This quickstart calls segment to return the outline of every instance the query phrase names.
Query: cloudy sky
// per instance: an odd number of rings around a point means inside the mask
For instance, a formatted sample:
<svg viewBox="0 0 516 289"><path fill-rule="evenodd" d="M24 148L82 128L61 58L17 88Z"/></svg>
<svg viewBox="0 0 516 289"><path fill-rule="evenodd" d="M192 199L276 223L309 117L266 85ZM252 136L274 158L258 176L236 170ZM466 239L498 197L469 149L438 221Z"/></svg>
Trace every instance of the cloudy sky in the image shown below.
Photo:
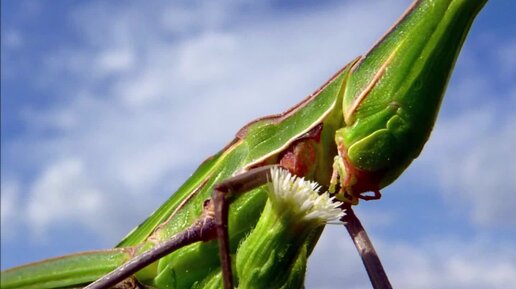
<svg viewBox="0 0 516 289"><path fill-rule="evenodd" d="M259 116L283 111L310 93L346 63L369 48L411 3L407 0L333 1L225 1L138 1L119 2L95 1L2 1L1 46L1 264L3 269L30 261L77 251L111 247L163 202L188 177L201 161L224 146L245 123ZM394 286L400 288L506 288L516 283L516 120L516 28L513 24L515 4L509 0L489 2L475 22L458 61L435 129L421 156L397 182L384 190L383 200L361 204L357 211L373 240ZM330 225L312 255L308 270L307 288L371 288L356 252L342 225Z"/></svg>

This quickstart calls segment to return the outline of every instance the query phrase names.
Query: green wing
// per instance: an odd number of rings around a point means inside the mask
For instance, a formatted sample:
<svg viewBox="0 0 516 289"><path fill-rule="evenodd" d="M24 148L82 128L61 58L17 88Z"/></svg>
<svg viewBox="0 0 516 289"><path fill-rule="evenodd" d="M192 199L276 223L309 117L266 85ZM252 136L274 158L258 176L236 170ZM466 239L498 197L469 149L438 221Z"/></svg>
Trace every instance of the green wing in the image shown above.
<svg viewBox="0 0 516 289"><path fill-rule="evenodd" d="M319 124L325 122L323 131L324 141L333 143L334 130L339 126L342 119L340 110L341 106L336 103L340 98L343 82L351 65L347 65L330 79L327 83L300 103L284 113L259 119L248 124L237 133L237 137L219 153L205 161L183 185L156 211L145 221L126 236L116 247L123 247L136 245L141 243L161 225L171 222L185 223L184 226L175 226L175 231L187 226L189 222L180 218L178 211L188 207L197 207L186 211L199 212L189 214L188 220L193 220L200 211L200 204L211 195L212 188L214 184L263 161L278 154L297 138ZM331 161L326 163L331 166Z"/></svg>

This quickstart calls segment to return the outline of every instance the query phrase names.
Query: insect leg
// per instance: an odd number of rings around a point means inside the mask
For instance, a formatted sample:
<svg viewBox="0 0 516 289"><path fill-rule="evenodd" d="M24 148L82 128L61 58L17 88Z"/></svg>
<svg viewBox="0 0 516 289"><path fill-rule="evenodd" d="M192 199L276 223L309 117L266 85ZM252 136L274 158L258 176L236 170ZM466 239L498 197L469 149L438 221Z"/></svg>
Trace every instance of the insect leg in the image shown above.
<svg viewBox="0 0 516 289"><path fill-rule="evenodd" d="M346 215L341 219L345 224L345 226L349 234L352 239L365 267L372 285L374 289L392 289L392 287L385 271L377 253L365 230L360 221L349 204L343 206L346 210Z"/></svg>
<svg viewBox="0 0 516 289"><path fill-rule="evenodd" d="M202 214L196 222L190 227L178 233L171 238L161 243L128 261L113 271L85 287L85 289L106 289L111 288L150 264L180 248L199 241L208 241L216 238L213 208L213 204L211 200L207 200L204 205L204 209Z"/></svg>
<svg viewBox="0 0 516 289"><path fill-rule="evenodd" d="M215 213L215 220L216 234L219 245L219 252L223 277L224 287L226 289L233 289L233 280L230 255L228 229L228 201L232 195L242 193L258 187L267 183L270 179L270 172L273 165L269 165L252 169L247 172L241 174L228 179L216 185L215 185L212 199Z"/></svg>

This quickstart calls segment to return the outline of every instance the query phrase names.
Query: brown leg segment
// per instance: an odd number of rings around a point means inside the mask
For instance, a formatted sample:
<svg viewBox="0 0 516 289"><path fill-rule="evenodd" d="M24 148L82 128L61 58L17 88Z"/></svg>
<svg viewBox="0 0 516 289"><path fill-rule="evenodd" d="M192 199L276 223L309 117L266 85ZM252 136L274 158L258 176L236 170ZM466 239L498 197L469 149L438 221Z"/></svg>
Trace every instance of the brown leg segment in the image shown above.
<svg viewBox="0 0 516 289"><path fill-rule="evenodd" d="M130 277L134 274L148 265L182 247L200 241L207 241L215 239L216 235L215 230L215 225L213 217L213 207L211 201L206 201L203 213L198 220L190 227L162 243L159 244L145 252L136 256L113 271L85 287L85 289L106 289L111 288Z"/></svg>
<svg viewBox="0 0 516 289"><path fill-rule="evenodd" d="M200 241L206 241L217 239L219 243L219 249L225 289L233 288L232 274L229 245L228 226L228 200L231 195L245 192L265 184L270 180L270 170L274 165L253 168L247 172L231 178L220 183L214 187L213 199L205 202L203 213L193 225L185 230L175 235L170 239L133 258L113 271L85 287L87 289L105 289L110 288L127 279L140 270L161 258L184 246Z"/></svg>
<svg viewBox="0 0 516 289"><path fill-rule="evenodd" d="M392 287L381 262L365 230L360 221L354 213L349 204L346 208L346 215L341 220L345 222L345 226L349 234L353 241L366 269L370 280L374 289L392 289Z"/></svg>
<svg viewBox="0 0 516 289"><path fill-rule="evenodd" d="M232 195L246 192L265 184L270 180L270 169L276 165L270 165L256 168L244 173L228 179L214 186L213 201L215 216L215 221L216 233L219 246L219 252L222 271L224 284L224 289L233 289L233 279L231 263L228 229L228 212L229 200Z"/></svg>

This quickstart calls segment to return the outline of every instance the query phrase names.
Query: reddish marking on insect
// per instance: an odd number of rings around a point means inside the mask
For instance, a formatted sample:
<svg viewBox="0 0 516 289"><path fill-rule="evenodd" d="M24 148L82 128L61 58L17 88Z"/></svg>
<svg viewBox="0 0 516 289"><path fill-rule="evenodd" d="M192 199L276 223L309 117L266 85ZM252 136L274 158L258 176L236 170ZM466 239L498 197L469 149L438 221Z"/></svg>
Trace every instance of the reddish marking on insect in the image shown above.
<svg viewBox="0 0 516 289"><path fill-rule="evenodd" d="M324 124L320 123L304 134L298 137L295 141L297 141L309 139L313 140L317 142L320 142L321 132L322 134L323 125Z"/></svg>
<svg viewBox="0 0 516 289"><path fill-rule="evenodd" d="M360 195L366 192L375 192L375 195L379 194L379 185L381 180L385 173L382 171L371 172L363 170L350 166L353 174L357 182L351 186L351 190L352 194L360 198L365 196Z"/></svg>
<svg viewBox="0 0 516 289"><path fill-rule="evenodd" d="M303 140L296 143L284 152L281 157L279 164L283 167L287 169L293 174L302 177L309 175L314 172L316 161L316 155L315 142L312 140Z"/></svg>
<svg viewBox="0 0 516 289"><path fill-rule="evenodd" d="M316 146L320 141L323 125L319 124L306 133L297 138L287 149L280 154L280 159L279 164L283 167L287 169L293 174L302 177L308 176L314 173L317 157L317 153Z"/></svg>

